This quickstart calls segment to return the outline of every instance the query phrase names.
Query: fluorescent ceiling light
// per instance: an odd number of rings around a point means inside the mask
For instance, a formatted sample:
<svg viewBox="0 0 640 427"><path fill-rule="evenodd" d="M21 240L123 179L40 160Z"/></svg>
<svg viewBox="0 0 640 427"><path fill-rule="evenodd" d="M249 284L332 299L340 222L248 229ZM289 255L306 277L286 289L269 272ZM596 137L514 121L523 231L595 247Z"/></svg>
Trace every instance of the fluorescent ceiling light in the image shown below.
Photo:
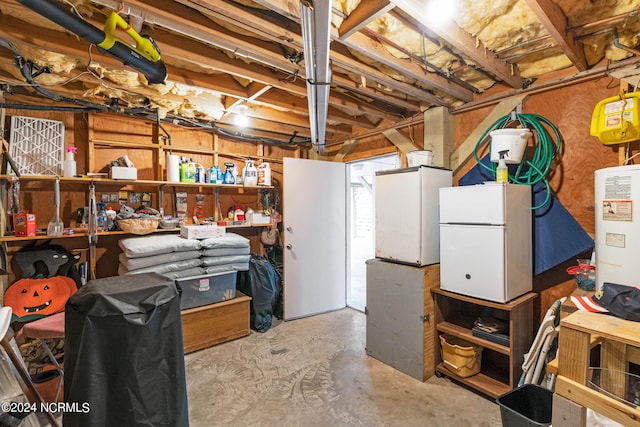
<svg viewBox="0 0 640 427"><path fill-rule="evenodd" d="M329 63L331 12L331 2L327 0L321 0L313 2L300 1L300 10L308 100L311 138L313 145L324 146L326 139L326 125L328 113L328 100L331 78Z"/></svg>

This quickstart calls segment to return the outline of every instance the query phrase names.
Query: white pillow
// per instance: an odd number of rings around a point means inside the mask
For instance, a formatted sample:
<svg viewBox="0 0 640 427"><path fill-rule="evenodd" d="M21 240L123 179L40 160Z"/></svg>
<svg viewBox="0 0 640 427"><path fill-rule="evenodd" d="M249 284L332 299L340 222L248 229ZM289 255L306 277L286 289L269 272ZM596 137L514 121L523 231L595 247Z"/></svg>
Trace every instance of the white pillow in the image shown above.
<svg viewBox="0 0 640 427"><path fill-rule="evenodd" d="M199 241L203 249L228 248L241 248L250 247L250 243L249 239L234 233L227 233L221 237L217 237L205 239Z"/></svg>
<svg viewBox="0 0 640 427"><path fill-rule="evenodd" d="M212 257L205 257L201 258L202 262L202 266L206 267L209 266L220 265L225 264L244 263L248 263L250 259L251 255L247 254L248 255L235 255Z"/></svg>
<svg viewBox="0 0 640 427"><path fill-rule="evenodd" d="M205 249L201 249L200 253L204 257L226 256L229 255L243 255L250 254L250 246L235 248L224 248Z"/></svg>
<svg viewBox="0 0 640 427"><path fill-rule="evenodd" d="M121 264L119 265L118 274L121 275L138 274L143 273L154 272L160 274L171 272L178 271L196 267L200 267L201 263L200 257L195 259L191 259L168 263L132 270L128 270L125 266Z"/></svg>
<svg viewBox="0 0 640 427"><path fill-rule="evenodd" d="M205 274L205 270L199 267L197 268L193 268L174 272L170 272L162 274L162 276L169 278L174 280L179 278L199 276Z"/></svg>
<svg viewBox="0 0 640 427"><path fill-rule="evenodd" d="M129 258L123 253L119 253L119 259L122 265L128 269L126 270L133 270L152 266L172 262L180 261L182 260L198 258L200 255L200 251L185 251L181 252L174 252L137 258Z"/></svg>
<svg viewBox="0 0 640 427"><path fill-rule="evenodd" d="M205 274L211 274L224 272L237 271L249 271L249 262L245 263L234 263L226 264L211 266L204 267Z"/></svg>
<svg viewBox="0 0 640 427"><path fill-rule="evenodd" d="M165 253L198 250L201 248L200 241L195 239L185 239L176 234L159 234L150 236L125 238L118 241L119 246L128 258L136 258L162 254Z"/></svg>

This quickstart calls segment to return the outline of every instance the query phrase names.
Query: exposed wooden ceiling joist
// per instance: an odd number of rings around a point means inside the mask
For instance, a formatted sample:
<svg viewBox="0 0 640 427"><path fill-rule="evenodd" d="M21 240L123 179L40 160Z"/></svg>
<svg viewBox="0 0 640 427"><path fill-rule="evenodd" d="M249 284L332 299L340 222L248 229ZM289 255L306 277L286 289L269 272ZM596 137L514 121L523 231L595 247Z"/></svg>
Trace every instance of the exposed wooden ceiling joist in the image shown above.
<svg viewBox="0 0 640 427"><path fill-rule="evenodd" d="M428 23L421 15L429 0L362 0L358 2L332 0L330 56L333 70L327 120L327 146L370 136L420 120L425 110L439 105L457 112L493 104L511 95L547 90L546 82L557 80L561 85L587 78L598 69L598 75L608 75L617 67L638 62L640 23L636 18L640 0L610 0L605 3L564 0L513 0L505 3L488 0L458 0L465 5L444 27ZM0 1L0 41L14 43L27 60L53 67L50 75L36 76L36 85L75 79L65 84L49 87L65 96L93 103L137 103L137 108L160 105L173 117L195 117L204 127L225 113L224 126L231 130L234 107L245 105L256 114L254 126L232 134L282 139L282 143L304 143L309 134L307 96L298 0L128 0L120 14L137 31L152 36L160 50L169 75L166 86L148 84L141 73L93 47L80 35L75 35L14 0ZM0 48L0 84L5 84L7 103L16 98L50 106L50 99L39 99L27 80L16 71L11 48ZM101 30L108 14L121 8L121 0L72 0L78 14L83 20ZM51 2L72 13L68 0L33 0ZM103 75L96 78L85 72L88 68ZM122 31L121 38L131 41Z"/></svg>
<svg viewBox="0 0 640 427"><path fill-rule="evenodd" d="M396 6L388 0L370 0L366 1L361 1L358 5L341 24L338 30L340 40L346 39L364 27L370 22L386 13Z"/></svg>
<svg viewBox="0 0 640 427"><path fill-rule="evenodd" d="M436 25L432 25L426 22L425 18L426 2L423 0L393 0L394 4L419 23L425 31L431 32L472 60L488 72L515 88L520 88L523 84L522 80L519 75L519 70L515 67L500 60L491 52L485 48L473 37L459 28L453 20L440 20Z"/></svg>
<svg viewBox="0 0 640 427"><path fill-rule="evenodd" d="M567 18L557 4L550 0L526 0L528 5L538 17L554 40L562 49L565 54L579 71L583 71L587 69L588 65L582 45L576 41L573 35L568 30Z"/></svg>

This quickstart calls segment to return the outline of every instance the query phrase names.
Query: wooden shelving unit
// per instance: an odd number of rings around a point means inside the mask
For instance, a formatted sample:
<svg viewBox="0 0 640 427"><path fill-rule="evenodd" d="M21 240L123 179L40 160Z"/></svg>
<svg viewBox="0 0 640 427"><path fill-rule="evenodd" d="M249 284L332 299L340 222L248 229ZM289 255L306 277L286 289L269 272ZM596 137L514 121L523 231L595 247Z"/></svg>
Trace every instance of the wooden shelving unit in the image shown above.
<svg viewBox="0 0 640 427"><path fill-rule="evenodd" d="M522 371L521 367L524 359L524 355L529 349L533 340L533 302L537 294L528 293L510 302L502 304L466 296L443 290L439 288L435 288L430 291L434 294L436 323L436 330L465 340L483 348L480 373L469 377L460 377L445 367L440 356L441 352L437 350L438 360L436 371L489 396L495 398L517 387ZM509 346L472 335L472 328L475 320L486 310L493 310L493 315L509 323Z"/></svg>

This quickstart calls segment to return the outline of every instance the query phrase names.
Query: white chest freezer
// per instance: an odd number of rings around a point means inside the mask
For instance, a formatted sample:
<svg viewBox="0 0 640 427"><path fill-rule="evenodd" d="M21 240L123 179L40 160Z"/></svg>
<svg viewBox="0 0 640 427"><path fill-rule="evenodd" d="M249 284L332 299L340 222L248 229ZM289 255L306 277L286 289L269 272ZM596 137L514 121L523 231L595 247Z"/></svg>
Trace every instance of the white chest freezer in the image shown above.
<svg viewBox="0 0 640 427"><path fill-rule="evenodd" d="M440 262L439 245L439 221L438 192L440 188L452 186L452 171L435 167L420 166L400 169L375 172L375 257L387 260L419 266L434 264Z"/></svg>

